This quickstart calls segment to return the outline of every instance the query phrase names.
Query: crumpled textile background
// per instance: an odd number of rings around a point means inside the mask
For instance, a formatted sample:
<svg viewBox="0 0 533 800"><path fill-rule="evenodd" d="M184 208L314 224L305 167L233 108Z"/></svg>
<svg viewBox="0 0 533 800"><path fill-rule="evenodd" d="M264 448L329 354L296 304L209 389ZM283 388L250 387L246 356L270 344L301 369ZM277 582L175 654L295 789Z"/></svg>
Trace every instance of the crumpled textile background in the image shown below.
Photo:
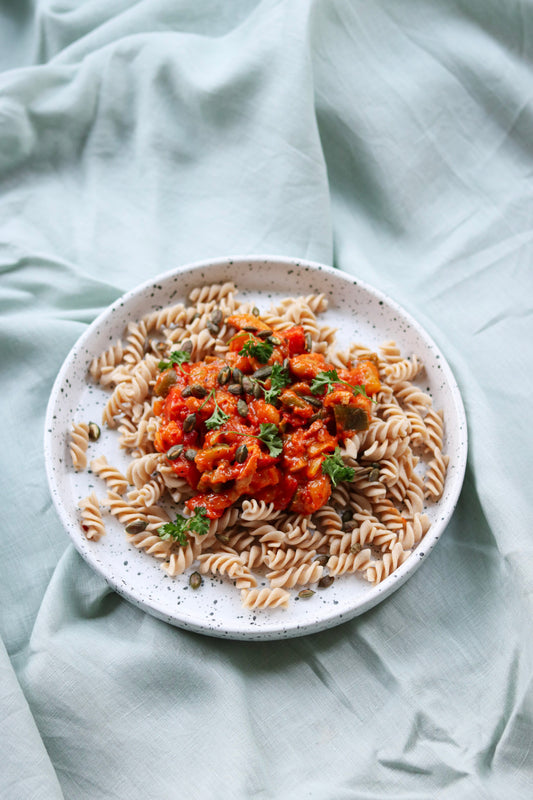
<svg viewBox="0 0 533 800"><path fill-rule="evenodd" d="M0 796L6 800L80 800L197 798L358 800L530 798L533 784L533 541L530 497L532 361L533 117L533 2L529 0L177 0L2 0L0 7L0 315L2 462L0 714L2 749ZM452 522L429 559L404 586L371 612L326 632L281 642L230 642L181 631L144 614L115 595L72 549L52 505L45 476L42 446L44 415L52 383L69 349L98 313L127 289L178 264L234 253L275 253L331 263L390 294L421 322L443 350L460 384L468 418L470 447L464 488Z"/></svg>

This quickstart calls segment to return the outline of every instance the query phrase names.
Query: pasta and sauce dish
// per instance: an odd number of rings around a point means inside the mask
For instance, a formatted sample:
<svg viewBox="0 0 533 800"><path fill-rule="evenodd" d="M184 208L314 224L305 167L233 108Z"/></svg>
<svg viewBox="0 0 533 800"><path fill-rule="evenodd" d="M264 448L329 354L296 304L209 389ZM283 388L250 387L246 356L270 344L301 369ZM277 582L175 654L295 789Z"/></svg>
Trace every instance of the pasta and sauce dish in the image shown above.
<svg viewBox="0 0 533 800"><path fill-rule="evenodd" d="M376 585L393 573L410 555L430 527L425 505L440 500L449 459L443 452L444 422L442 412L433 407L431 396L414 383L424 368L416 354L403 355L394 341L386 341L375 351L358 342L341 351L335 345L335 329L319 323L328 301L323 294L287 298L265 310L239 300L235 284L226 281L192 290L188 304L179 303L148 314L128 326L123 337L90 363L90 379L111 392L99 422L75 421L71 434L71 454L75 470L90 469L102 486L80 500L80 523L86 537L95 543L106 533L106 517L118 518L131 545L160 561L163 571L172 578L188 572L190 588L199 590L206 574L234 583L247 609L287 608L292 596L309 600L344 575ZM101 425L116 430L121 448L131 459L123 471L108 462L105 451L88 458L89 441L97 450Z"/></svg>

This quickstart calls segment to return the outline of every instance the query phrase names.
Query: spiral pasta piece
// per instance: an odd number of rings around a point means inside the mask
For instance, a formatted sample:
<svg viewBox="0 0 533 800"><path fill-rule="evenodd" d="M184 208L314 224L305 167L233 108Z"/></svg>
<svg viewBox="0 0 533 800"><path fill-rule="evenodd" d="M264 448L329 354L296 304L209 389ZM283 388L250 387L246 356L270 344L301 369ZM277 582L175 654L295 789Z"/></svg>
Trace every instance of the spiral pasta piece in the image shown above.
<svg viewBox="0 0 533 800"><path fill-rule="evenodd" d="M365 578L371 583L376 584L381 582L387 577L409 557L411 551L405 551L401 543L397 542L390 552L384 554L381 559L370 563L365 572Z"/></svg>
<svg viewBox="0 0 533 800"><path fill-rule="evenodd" d="M281 608L288 609L290 598L290 593L280 588L263 588L261 589L255 589L247 590L243 589L241 592L241 603L244 608L252 609Z"/></svg>
<svg viewBox="0 0 533 800"><path fill-rule="evenodd" d="M73 466L75 470L84 470L87 465L87 451L89 439L89 425L83 421L72 425L70 437L70 452Z"/></svg>
<svg viewBox="0 0 533 800"><path fill-rule="evenodd" d="M321 578L323 574L324 568L319 562L313 562L309 563L304 563L286 568L274 570L266 574L272 588L292 588L296 585L304 585L318 582Z"/></svg>
<svg viewBox="0 0 533 800"><path fill-rule="evenodd" d="M128 479L115 467L109 464L105 456L101 455L90 462L91 471L102 478L106 483L110 489L120 495L124 494L129 484Z"/></svg>
<svg viewBox="0 0 533 800"><path fill-rule="evenodd" d="M105 525L100 510L98 499L94 491L84 498L79 501L78 505L81 510L81 526L87 539L91 541L98 541L105 533Z"/></svg>

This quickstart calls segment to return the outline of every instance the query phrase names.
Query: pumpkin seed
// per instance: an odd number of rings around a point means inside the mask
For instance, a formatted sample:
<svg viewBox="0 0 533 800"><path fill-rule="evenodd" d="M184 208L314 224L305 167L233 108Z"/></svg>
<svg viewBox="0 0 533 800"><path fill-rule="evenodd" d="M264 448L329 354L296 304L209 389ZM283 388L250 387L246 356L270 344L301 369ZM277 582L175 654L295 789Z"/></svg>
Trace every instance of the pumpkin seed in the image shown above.
<svg viewBox="0 0 533 800"><path fill-rule="evenodd" d="M189 582L189 586L194 590L198 589L201 585L203 581L201 574L196 571L190 575Z"/></svg>
<svg viewBox="0 0 533 800"><path fill-rule="evenodd" d="M301 599L308 599L314 595L315 593L316 592L310 589L303 589L298 593L298 597Z"/></svg>
<svg viewBox="0 0 533 800"><path fill-rule="evenodd" d="M262 387L261 386L258 382L255 382L253 386L253 395L255 399L261 399L261 396L262 398L264 392Z"/></svg>
<svg viewBox="0 0 533 800"><path fill-rule="evenodd" d="M253 392L255 383L248 377L244 375L241 384L244 392L250 393L251 394Z"/></svg>
<svg viewBox="0 0 533 800"><path fill-rule="evenodd" d="M243 389L242 388L241 384L237 383L233 383L228 386L228 391L233 394L236 395L242 394Z"/></svg>
<svg viewBox="0 0 533 800"><path fill-rule="evenodd" d="M222 323L223 316L222 312L220 308L215 308L212 312L210 316L210 321L216 325L220 325L221 321Z"/></svg>
<svg viewBox="0 0 533 800"><path fill-rule="evenodd" d="M88 433L90 441L96 441L99 439L101 432L100 428L97 424L93 422L89 422L88 427Z"/></svg>
<svg viewBox="0 0 533 800"><path fill-rule="evenodd" d="M272 366L266 366L258 369L253 373L252 378L258 380L264 380L272 375Z"/></svg>
<svg viewBox="0 0 533 800"><path fill-rule="evenodd" d="M197 454L197 450L192 448L189 448L185 451L184 456L187 460L193 462Z"/></svg>
<svg viewBox="0 0 533 800"><path fill-rule="evenodd" d="M156 385L154 389L154 393L156 396L163 397L167 395L171 388L177 381L177 375L173 369L169 369L161 378Z"/></svg>
<svg viewBox="0 0 533 800"><path fill-rule="evenodd" d="M314 407L319 408L323 407L322 406L322 402L319 398L312 396L304 394L300 394L298 393L301 398Z"/></svg>
<svg viewBox="0 0 533 800"><path fill-rule="evenodd" d="M378 481L380 476L380 472L379 468L373 467L370 471L368 477L368 481L370 482L374 482Z"/></svg>
<svg viewBox="0 0 533 800"><path fill-rule="evenodd" d="M318 583L319 588L327 588L331 586L332 585L334 581L334 577L331 575L326 575L321 578Z"/></svg>
<svg viewBox="0 0 533 800"><path fill-rule="evenodd" d="M266 329L265 330L261 330L256 333L256 337L262 340L266 340L267 339L271 336L272 332L270 330Z"/></svg>
<svg viewBox="0 0 533 800"><path fill-rule="evenodd" d="M215 337L219 334L220 330L220 326L214 323L210 320L208 320L206 324L206 325L207 330Z"/></svg>
<svg viewBox="0 0 533 800"><path fill-rule="evenodd" d="M329 555L327 554L320 554L313 560L316 562L322 565L324 567L329 559Z"/></svg>
<svg viewBox="0 0 533 800"><path fill-rule="evenodd" d="M147 521L140 519L131 522L125 527L125 531L129 534L134 535L140 533L145 530L147 526Z"/></svg>
<svg viewBox="0 0 533 800"><path fill-rule="evenodd" d="M309 353L312 349L312 339L311 335L308 331L305 335L305 343L306 349Z"/></svg>
<svg viewBox="0 0 533 800"><path fill-rule="evenodd" d="M193 344L191 340L186 340L180 344L180 348L181 350L186 352L191 353L193 349Z"/></svg>
<svg viewBox="0 0 533 800"><path fill-rule="evenodd" d="M252 314L257 317L260 315L260 311L258 307L254 306L252 310Z"/></svg>
<svg viewBox="0 0 533 800"><path fill-rule="evenodd" d="M183 444L178 444L171 447L166 453L167 459L172 460L176 460L181 454L183 450Z"/></svg>
<svg viewBox="0 0 533 800"><path fill-rule="evenodd" d="M235 459L237 463L241 464L245 462L248 456L248 450L245 444L240 444L235 453Z"/></svg>
<svg viewBox="0 0 533 800"><path fill-rule="evenodd" d="M186 416L183 425L183 432L187 433L191 432L194 428L196 424L196 413L191 413Z"/></svg>
<svg viewBox="0 0 533 800"><path fill-rule="evenodd" d="M194 384L189 387L191 395L196 398L203 398L208 394L208 390L201 384ZM182 394L183 397L183 391Z"/></svg>
<svg viewBox="0 0 533 800"><path fill-rule="evenodd" d="M221 386L227 384L231 377L231 370L229 366L224 366L219 373L217 378L218 382Z"/></svg>
<svg viewBox="0 0 533 800"><path fill-rule="evenodd" d="M242 399L239 399L237 405L237 411L241 417L246 417L248 413L248 406L246 402Z"/></svg>
<svg viewBox="0 0 533 800"><path fill-rule="evenodd" d="M234 368L232 371L232 377L234 382L237 383L242 384L243 376L243 375L242 371L238 368Z"/></svg>

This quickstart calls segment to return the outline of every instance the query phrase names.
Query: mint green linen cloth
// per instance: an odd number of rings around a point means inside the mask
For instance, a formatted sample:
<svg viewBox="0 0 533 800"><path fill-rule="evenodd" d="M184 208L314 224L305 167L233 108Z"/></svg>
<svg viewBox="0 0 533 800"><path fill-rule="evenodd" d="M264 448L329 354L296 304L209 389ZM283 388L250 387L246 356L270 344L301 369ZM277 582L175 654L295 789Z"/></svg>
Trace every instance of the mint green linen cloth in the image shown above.
<svg viewBox="0 0 533 800"><path fill-rule="evenodd" d="M4 3L0 9L0 317L3 522L1 526L0 797L4 800L166 800L173 798L412 800L471 798L525 799L533 796L532 590L533 578L531 479L533 148L533 3L529 0L316 0L141 0L56 0ZM231 642L180 631L139 611L113 593L73 550L52 505L45 478L42 443L45 408L52 383L69 349L96 315L123 292L173 266L213 256L263 252L305 257L331 264L384 290L413 313L441 346L458 379L468 415L470 446L465 486L452 521L430 558L400 590L367 614L326 632L282 642Z"/></svg>

